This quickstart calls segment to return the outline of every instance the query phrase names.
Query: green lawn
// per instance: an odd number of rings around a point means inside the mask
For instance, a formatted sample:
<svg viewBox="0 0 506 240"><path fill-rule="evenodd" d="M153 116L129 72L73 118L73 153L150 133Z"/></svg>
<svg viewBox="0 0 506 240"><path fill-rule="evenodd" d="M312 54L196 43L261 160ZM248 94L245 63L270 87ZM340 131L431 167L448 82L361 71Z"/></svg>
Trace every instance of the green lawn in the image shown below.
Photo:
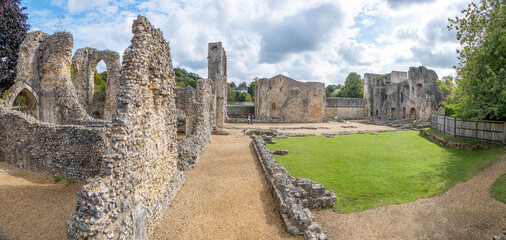
<svg viewBox="0 0 506 240"><path fill-rule="evenodd" d="M326 188L334 192L338 199L334 209L343 213L363 210L396 203L403 203L413 201L418 198L424 198L443 193L458 182L468 180L480 169L492 161L503 149L497 149L476 152L459 150L442 147L420 136L417 131L401 131L397 132L386 132L375 135L368 134L346 135L336 136L332 139L321 136L307 137L295 137L284 139L276 139L277 144L268 146L269 150L286 149L290 152L287 156L275 156L276 160L296 177L305 177L323 184Z"/></svg>
<svg viewBox="0 0 506 240"><path fill-rule="evenodd" d="M491 191L492 195L492 197L501 202L506 203L506 174L503 174L500 178L496 180L493 186Z"/></svg>

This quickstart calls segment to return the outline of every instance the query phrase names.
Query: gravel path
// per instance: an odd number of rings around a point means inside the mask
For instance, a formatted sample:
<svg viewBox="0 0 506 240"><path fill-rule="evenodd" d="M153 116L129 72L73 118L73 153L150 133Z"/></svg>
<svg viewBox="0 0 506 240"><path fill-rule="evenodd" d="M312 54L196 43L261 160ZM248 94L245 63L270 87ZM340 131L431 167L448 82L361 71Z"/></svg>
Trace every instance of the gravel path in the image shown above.
<svg viewBox="0 0 506 240"><path fill-rule="evenodd" d="M403 204L386 206L361 212L346 214L339 214L330 210L325 210L314 213L316 220L323 228L329 239L486 239L501 234L506 228L506 205L490 197L490 188L495 180L506 172L506 153L502 153L496 161L466 182L458 184L442 195L424 199L420 199L413 202Z"/></svg>
<svg viewBox="0 0 506 240"><path fill-rule="evenodd" d="M238 131L233 131L234 135L221 136L213 135L212 141L207 147L194 170L184 172L188 179L182 189L177 195L164 217L164 221L157 225L153 239L283 239L292 238L284 229L280 218L275 208L274 201L267 187L266 182L252 147L250 137L240 136Z"/></svg>
<svg viewBox="0 0 506 240"><path fill-rule="evenodd" d="M56 184L50 176L25 170L0 161L0 232L5 235L0 234L0 239L7 237L13 239L66 239L66 222L77 201L77 194L83 186L77 182L65 188L65 180Z"/></svg>

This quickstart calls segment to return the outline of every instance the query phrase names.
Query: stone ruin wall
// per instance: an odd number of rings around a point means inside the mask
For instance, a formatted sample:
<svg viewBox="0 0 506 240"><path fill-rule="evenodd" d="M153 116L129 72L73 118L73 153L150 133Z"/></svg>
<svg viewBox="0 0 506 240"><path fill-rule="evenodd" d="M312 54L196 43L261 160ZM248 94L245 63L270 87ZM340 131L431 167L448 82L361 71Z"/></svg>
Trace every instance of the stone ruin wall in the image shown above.
<svg viewBox="0 0 506 240"><path fill-rule="evenodd" d="M38 31L28 33L26 39L21 45L19 51L18 63L16 67L17 77L17 82L22 82L22 86L29 86L19 90L7 92L8 107L10 107L19 93L19 91L25 91L29 96L37 99L37 111L33 113L34 117L42 121L57 124L74 124L79 121L91 119L84 109L79 103L76 96L76 91L71 80L71 58L72 54L73 38L71 34L66 32L58 32L51 35Z"/></svg>
<svg viewBox="0 0 506 240"><path fill-rule="evenodd" d="M184 131L187 137L193 130L193 126L195 119L194 119L197 113L194 108L194 106L196 95L196 89L189 86L184 88L175 88L175 94L176 108L183 111L185 113L178 117L178 123L178 127L184 125L185 129Z"/></svg>
<svg viewBox="0 0 506 240"><path fill-rule="evenodd" d="M0 131L3 135L0 139L0 161L6 162L21 168L74 180L83 181L98 174L100 169L102 155L104 154L105 138L105 131L103 126L89 127L74 125L56 125L37 121L36 119L29 115L24 114L18 111L12 110L0 105Z"/></svg>
<svg viewBox="0 0 506 240"><path fill-rule="evenodd" d="M101 51L93 48L86 47L77 50L72 59L72 64L74 72L74 83L76 87L78 99L81 104L85 108L89 115L94 116L97 111L100 115L100 119L111 120L111 116L116 106L116 97L119 86L120 56L117 52L107 50ZM105 94L95 91L94 86L94 71L97 65L102 59L106 65L107 71L107 86Z"/></svg>
<svg viewBox="0 0 506 240"><path fill-rule="evenodd" d="M178 151L178 168L181 170L188 170L193 169L211 139L211 133L213 128L212 123L212 117L213 113L212 108L215 96L212 94L213 82L208 79L198 79L196 89L183 89L178 91L176 103L180 103L179 109L185 110L186 118L186 139L178 139L177 143ZM183 101L181 97L186 97Z"/></svg>
<svg viewBox="0 0 506 240"><path fill-rule="evenodd" d="M337 117L345 119L360 119L364 118L366 113L365 108L366 102L364 98L332 98L326 97L325 116L327 118L332 118Z"/></svg>
<svg viewBox="0 0 506 240"><path fill-rule="evenodd" d="M255 95L255 119L262 121L297 122L323 122L325 117L325 87L323 83L311 82L302 83L282 75L278 75L269 79L264 78L259 80Z"/></svg>
<svg viewBox="0 0 506 240"><path fill-rule="evenodd" d="M389 119L412 118L428 122L432 113L437 112L438 108L444 100L436 81L438 77L434 71L421 66L419 67L410 67L409 72L394 72L384 75L366 73L364 76L364 96L366 99L366 111L368 116L373 116L382 119Z"/></svg>
<svg viewBox="0 0 506 240"><path fill-rule="evenodd" d="M185 180L184 174L177 169L176 125L174 91L175 84L169 45L164 39L161 31L153 27L145 17L139 16L133 23L133 36L131 46L125 50L121 71L120 87L117 100L118 104L111 122L106 124L106 147L99 176L90 179L80 192L76 206L69 219L67 229L68 239L140 239L149 238L151 231L165 211Z"/></svg>
<svg viewBox="0 0 506 240"><path fill-rule="evenodd" d="M227 118L227 58L226 53L223 47L221 41L216 43L209 43L208 62L208 77L213 83L213 89L212 94L215 95L215 102L214 106L215 112L215 116L213 120L213 127L223 128L225 126L225 122Z"/></svg>

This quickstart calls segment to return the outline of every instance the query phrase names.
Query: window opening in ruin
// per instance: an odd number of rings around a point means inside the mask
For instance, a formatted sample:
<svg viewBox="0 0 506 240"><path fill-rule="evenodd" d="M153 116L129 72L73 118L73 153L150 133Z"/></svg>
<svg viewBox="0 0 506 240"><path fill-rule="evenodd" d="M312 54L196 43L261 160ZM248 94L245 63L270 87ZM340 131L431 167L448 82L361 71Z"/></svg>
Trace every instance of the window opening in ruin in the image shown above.
<svg viewBox="0 0 506 240"><path fill-rule="evenodd" d="M274 103L272 103L271 109L274 110L276 109L276 104Z"/></svg>
<svg viewBox="0 0 506 240"><path fill-rule="evenodd" d="M404 95L401 91L401 102L403 102L403 99Z"/></svg>
<svg viewBox="0 0 506 240"><path fill-rule="evenodd" d="M388 96L388 95L385 94L384 100L387 100Z"/></svg>
<svg viewBox="0 0 506 240"><path fill-rule="evenodd" d="M403 118L406 118L406 108L403 108Z"/></svg>
<svg viewBox="0 0 506 240"><path fill-rule="evenodd" d="M395 116L396 108L391 108L391 112L390 117L392 120Z"/></svg>
<svg viewBox="0 0 506 240"><path fill-rule="evenodd" d="M378 116L378 110L376 110L376 116Z"/></svg>
<svg viewBox="0 0 506 240"><path fill-rule="evenodd" d="M416 112L415 108L411 108L410 112L410 116L408 116L412 119L417 119Z"/></svg>
<svg viewBox="0 0 506 240"><path fill-rule="evenodd" d="M23 89L18 95L15 100L11 108L12 110L16 110L32 116L36 118L38 118L37 109L37 104L35 98L27 89Z"/></svg>
<svg viewBox="0 0 506 240"><path fill-rule="evenodd" d="M98 119L100 119L100 113L97 111L96 110L93 114L93 118Z"/></svg>
<svg viewBox="0 0 506 240"><path fill-rule="evenodd" d="M106 66L103 60L100 60L96 67L94 71L94 92L99 94L99 98L96 100L105 101L105 93L107 86L107 71Z"/></svg>
<svg viewBox="0 0 506 240"><path fill-rule="evenodd" d="M284 88L283 90L283 87L280 87L280 92L283 92Z"/></svg>
<svg viewBox="0 0 506 240"><path fill-rule="evenodd" d="M404 90L405 88L405 94L408 99L410 95L409 86L409 85L405 85Z"/></svg>
<svg viewBox="0 0 506 240"><path fill-rule="evenodd" d="M418 94L423 86L420 82L419 84L416 85L416 93Z"/></svg>

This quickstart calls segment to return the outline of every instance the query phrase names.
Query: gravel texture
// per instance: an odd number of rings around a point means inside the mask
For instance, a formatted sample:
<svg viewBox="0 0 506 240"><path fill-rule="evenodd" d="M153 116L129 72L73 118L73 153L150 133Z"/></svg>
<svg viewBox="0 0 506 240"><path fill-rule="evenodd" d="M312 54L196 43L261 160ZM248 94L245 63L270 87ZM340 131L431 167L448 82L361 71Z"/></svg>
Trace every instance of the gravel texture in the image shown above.
<svg viewBox="0 0 506 240"><path fill-rule="evenodd" d="M330 210L314 211L315 218L330 239L487 239L499 234L506 230L506 205L490 197L490 188L495 180L506 172L506 153L502 153L497 160L466 182L459 183L444 194L426 199L419 199L413 202L403 204L386 206L361 212L346 214L340 214Z"/></svg>
<svg viewBox="0 0 506 240"><path fill-rule="evenodd" d="M194 170L186 171L187 181L172 203L172 206L168 209L163 221L157 225L153 239L281 239L294 238L287 233L283 226L280 216L276 210L272 196L267 187L265 178L257 159L256 159L250 136L241 136L240 131L234 130L232 135L213 135L211 142L207 147Z"/></svg>
<svg viewBox="0 0 506 240"><path fill-rule="evenodd" d="M55 184L53 179L50 176L25 170L0 161L0 232L7 237L11 239L66 239L66 222L77 201L77 194L83 185L79 183L74 183L66 187L65 179Z"/></svg>

